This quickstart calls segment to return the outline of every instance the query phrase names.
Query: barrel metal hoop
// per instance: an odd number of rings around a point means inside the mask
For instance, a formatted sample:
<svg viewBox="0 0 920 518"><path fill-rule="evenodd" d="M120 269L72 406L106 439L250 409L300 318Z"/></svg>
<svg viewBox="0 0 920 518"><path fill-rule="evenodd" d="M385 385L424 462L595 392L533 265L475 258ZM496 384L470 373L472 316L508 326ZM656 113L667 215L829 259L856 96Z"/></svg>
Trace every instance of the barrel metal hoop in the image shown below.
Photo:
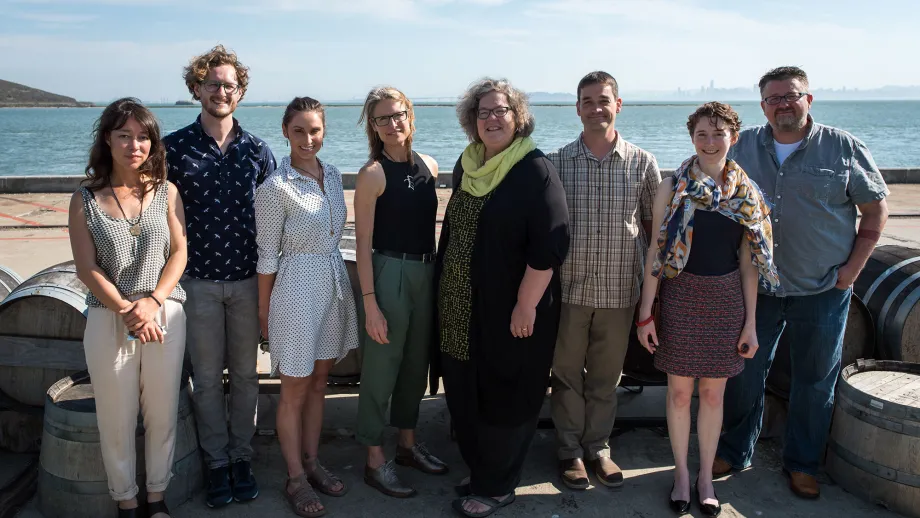
<svg viewBox="0 0 920 518"><path fill-rule="evenodd" d="M896 314L891 326L887 326L886 329L890 335L887 337L895 347L891 350L901 351L901 341L903 328L909 314L919 300L920 302L920 286L918 286L903 300Z"/></svg>
<svg viewBox="0 0 920 518"><path fill-rule="evenodd" d="M920 261L920 255L903 260L902 261L891 266L880 274L865 293L864 299L867 306L872 296L881 283L893 273L901 268L914 262Z"/></svg>
<svg viewBox="0 0 920 518"><path fill-rule="evenodd" d="M900 484L912 487L920 488L920 475L900 471L862 458L840 445L832 438L828 440L830 448L840 459L858 469L886 480Z"/></svg>
<svg viewBox="0 0 920 518"><path fill-rule="evenodd" d="M31 296L42 295L63 301L87 317L88 313L88 308L85 295L60 286L60 285L41 284L34 285L20 291L11 292L3 302L5 304L14 300Z"/></svg>
<svg viewBox="0 0 920 518"><path fill-rule="evenodd" d="M837 397L837 403L842 411L859 420L889 431L895 433L916 437L920 437L920 421L911 419L912 416L902 417L900 421L896 421L889 418L888 412L883 416L878 412L871 411L871 409L851 400L849 397Z"/></svg>
<svg viewBox="0 0 920 518"><path fill-rule="evenodd" d="M908 285L920 278L920 272L916 272L898 285L889 295L879 313L879 316L877 324L877 336L884 336L885 323L887 319L888 313L896 298L906 289ZM884 347L884 343L879 345Z"/></svg>

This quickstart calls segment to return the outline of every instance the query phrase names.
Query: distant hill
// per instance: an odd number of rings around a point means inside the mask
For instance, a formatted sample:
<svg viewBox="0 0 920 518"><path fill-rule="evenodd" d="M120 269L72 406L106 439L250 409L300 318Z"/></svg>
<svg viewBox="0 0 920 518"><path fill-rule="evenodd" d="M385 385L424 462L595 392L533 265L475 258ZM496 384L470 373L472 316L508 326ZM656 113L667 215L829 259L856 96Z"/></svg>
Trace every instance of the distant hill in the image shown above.
<svg viewBox="0 0 920 518"><path fill-rule="evenodd" d="M16 83L0 80L0 107L84 107L93 106L93 103L79 102L73 98L55 94Z"/></svg>

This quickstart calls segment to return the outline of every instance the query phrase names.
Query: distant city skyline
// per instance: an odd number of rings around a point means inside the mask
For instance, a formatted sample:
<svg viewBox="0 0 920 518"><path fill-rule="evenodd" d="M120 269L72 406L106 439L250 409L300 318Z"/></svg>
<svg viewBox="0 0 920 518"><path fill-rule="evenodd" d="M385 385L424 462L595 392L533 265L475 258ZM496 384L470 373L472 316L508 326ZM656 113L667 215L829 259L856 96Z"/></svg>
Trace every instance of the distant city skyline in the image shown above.
<svg viewBox="0 0 920 518"><path fill-rule="evenodd" d="M105 102L128 94L148 101L189 99L180 71L190 58L220 43L237 52L252 74L245 101L281 101L300 94L328 100L360 100L373 85L392 84L414 98L456 98L471 82L483 76L506 77L524 91L574 93L576 83L587 72L602 68L617 77L624 99L683 97L708 86L723 96L736 89L756 100L752 87L766 70L781 65L799 65L808 72L813 90L826 98L846 98L851 93L879 89L878 95L896 94L899 87L911 98L920 98L920 67L909 66L920 53L920 38L915 37L915 23L920 17L920 1L894 0L873 3L871 10L858 0L759 0L740 3L732 0L357 0L334 2L326 0L201 0L194 2L167 0L127 4L117 0L0 0L0 76L7 80L85 101Z"/></svg>

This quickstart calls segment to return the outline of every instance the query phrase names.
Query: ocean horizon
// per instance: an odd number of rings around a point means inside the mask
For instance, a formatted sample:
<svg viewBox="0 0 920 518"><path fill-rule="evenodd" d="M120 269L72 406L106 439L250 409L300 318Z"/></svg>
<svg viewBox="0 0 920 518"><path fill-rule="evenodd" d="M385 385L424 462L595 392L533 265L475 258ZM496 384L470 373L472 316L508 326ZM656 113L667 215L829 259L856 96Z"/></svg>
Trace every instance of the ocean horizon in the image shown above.
<svg viewBox="0 0 920 518"><path fill-rule="evenodd" d="M94 125L103 107L80 108L6 108L0 111L0 176L83 175ZM866 144L879 167L920 167L920 101L815 101L811 113L817 122L846 130ZM623 138L655 155L662 170L674 168L694 152L686 126L687 117L701 101L635 101L625 102L615 125ZM416 151L430 155L438 161L440 169L450 171L468 142L458 123L453 102L415 102L417 131L413 146ZM327 135L319 157L346 172L356 172L367 161L367 145L363 126L358 125L361 103L343 101L326 103ZM573 104L536 102L531 105L537 123L533 137L541 150L548 153L574 140L581 133L581 124ZM286 102L250 102L241 103L234 115L244 129L265 140L278 159L288 152L281 131L281 119ZM184 106L150 103L149 107L158 118L164 135L192 123L201 109L198 105ZM738 112L744 127L766 124L758 101L729 101Z"/></svg>

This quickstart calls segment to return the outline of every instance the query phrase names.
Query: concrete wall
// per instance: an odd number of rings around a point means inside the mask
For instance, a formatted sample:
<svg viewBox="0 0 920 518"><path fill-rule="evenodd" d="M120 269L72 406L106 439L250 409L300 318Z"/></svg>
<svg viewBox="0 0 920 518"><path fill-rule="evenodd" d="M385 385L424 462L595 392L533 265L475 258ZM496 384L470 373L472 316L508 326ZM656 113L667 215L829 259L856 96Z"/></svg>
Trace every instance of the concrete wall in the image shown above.
<svg viewBox="0 0 920 518"><path fill-rule="evenodd" d="M0 193L10 194L17 193L69 193L74 191L78 188L83 176L0 176ZM920 184L920 168L886 168L881 171L886 182L890 184ZM346 189L354 189L358 173L343 173L343 184ZM452 183L452 174L443 172L438 176L438 187L450 187ZM674 170L662 170L663 175L671 174Z"/></svg>

